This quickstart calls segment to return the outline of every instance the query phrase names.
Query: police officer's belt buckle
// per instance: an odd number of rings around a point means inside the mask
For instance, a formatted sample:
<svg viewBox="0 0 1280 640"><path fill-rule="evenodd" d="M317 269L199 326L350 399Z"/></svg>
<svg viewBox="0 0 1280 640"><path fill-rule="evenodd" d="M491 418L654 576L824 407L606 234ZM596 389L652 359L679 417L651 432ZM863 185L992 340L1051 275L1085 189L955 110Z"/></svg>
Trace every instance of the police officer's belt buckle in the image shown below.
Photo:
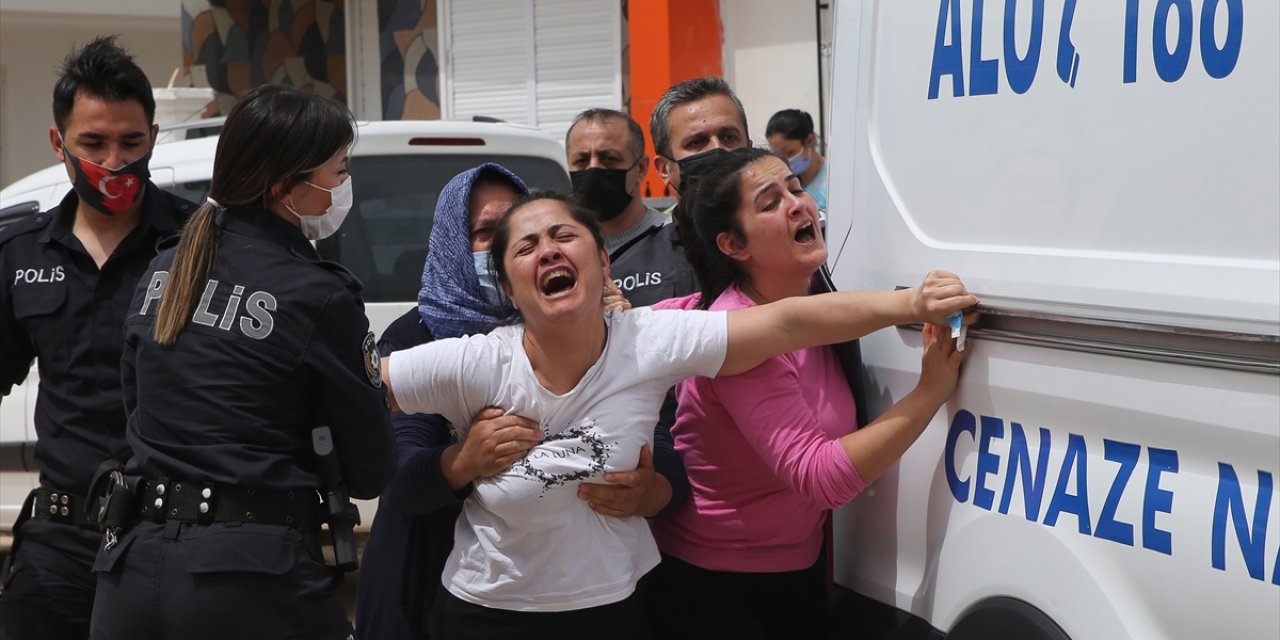
<svg viewBox="0 0 1280 640"><path fill-rule="evenodd" d="M31 495L33 501L31 507L33 517L66 524L73 524L77 526L92 526L87 520L83 511L86 500L85 496L60 489L45 487L38 487Z"/></svg>

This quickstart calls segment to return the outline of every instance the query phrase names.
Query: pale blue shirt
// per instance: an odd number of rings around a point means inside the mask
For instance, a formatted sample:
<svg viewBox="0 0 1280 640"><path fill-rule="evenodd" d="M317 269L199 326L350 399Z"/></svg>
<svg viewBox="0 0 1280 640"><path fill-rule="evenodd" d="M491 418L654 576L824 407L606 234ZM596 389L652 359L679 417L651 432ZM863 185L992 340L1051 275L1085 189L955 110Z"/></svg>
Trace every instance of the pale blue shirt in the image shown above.
<svg viewBox="0 0 1280 640"><path fill-rule="evenodd" d="M811 195L815 202L819 211L826 211L827 207L827 165L825 162L812 180L802 188Z"/></svg>

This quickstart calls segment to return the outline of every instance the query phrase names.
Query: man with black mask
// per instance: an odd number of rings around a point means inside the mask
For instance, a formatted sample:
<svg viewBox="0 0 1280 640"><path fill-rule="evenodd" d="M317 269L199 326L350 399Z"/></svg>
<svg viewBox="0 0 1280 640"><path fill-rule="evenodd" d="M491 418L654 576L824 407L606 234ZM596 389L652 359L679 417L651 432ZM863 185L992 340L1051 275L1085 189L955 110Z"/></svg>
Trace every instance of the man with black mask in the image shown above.
<svg viewBox="0 0 1280 640"><path fill-rule="evenodd" d="M678 193L684 193L681 176L687 166L695 165L703 154L713 154L717 149L730 150L750 146L745 111L740 101L724 79L714 76L708 76L680 82L670 87L656 103L651 115L650 132L656 153L655 168L664 181Z"/></svg>
<svg viewBox="0 0 1280 640"><path fill-rule="evenodd" d="M130 55L114 43L114 37L101 37L67 57L54 90L50 140L54 154L65 166L74 188L54 209L14 222L0 234L0 327L0 397L27 377L33 359L38 362L40 381L34 419L38 438L35 454L41 485L28 496L14 529L15 538L0 600L0 638L88 638L96 581L91 570L103 534L88 524L86 498L95 469L107 459L126 460L130 453L125 441L126 416L121 387L120 361L124 342L122 322L137 285L162 239L177 232L196 206L157 188L149 179L148 163L158 130L154 123L155 103L149 81Z"/></svg>
<svg viewBox="0 0 1280 640"><path fill-rule="evenodd" d="M649 159L644 152L643 129L626 114L612 109L597 108L584 111L575 118L566 135L567 158L575 197L581 204L597 213L611 261L611 273L617 287L633 306L647 306L664 299L697 291L696 281L678 243L673 243L675 230L668 215L644 205L640 187L649 168Z"/></svg>
<svg viewBox="0 0 1280 640"><path fill-rule="evenodd" d="M650 121L650 131L656 154L654 165L661 178L683 199L691 195L699 168L714 159L719 152L750 146L745 110L727 82L717 76L706 76L675 83L665 92L654 106ZM678 244L681 235L693 233L693 226L685 220L686 213L678 204L670 211L678 226L672 234ZM689 259L695 262L701 257L693 254Z"/></svg>

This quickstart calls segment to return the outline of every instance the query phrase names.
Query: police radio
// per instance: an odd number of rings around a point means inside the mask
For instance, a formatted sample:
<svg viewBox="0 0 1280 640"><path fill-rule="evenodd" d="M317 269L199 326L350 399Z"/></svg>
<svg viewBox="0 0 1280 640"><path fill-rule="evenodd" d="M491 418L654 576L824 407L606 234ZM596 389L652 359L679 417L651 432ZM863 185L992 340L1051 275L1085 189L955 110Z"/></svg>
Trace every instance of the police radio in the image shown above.
<svg viewBox="0 0 1280 640"><path fill-rule="evenodd" d="M322 491L323 497L322 516L328 527L332 537L336 565L339 570L346 572L355 570L358 566L358 560L353 527L361 522L358 509L351 501L341 477L340 467L329 426L320 426L312 429L312 443L319 462L319 471L323 484Z"/></svg>

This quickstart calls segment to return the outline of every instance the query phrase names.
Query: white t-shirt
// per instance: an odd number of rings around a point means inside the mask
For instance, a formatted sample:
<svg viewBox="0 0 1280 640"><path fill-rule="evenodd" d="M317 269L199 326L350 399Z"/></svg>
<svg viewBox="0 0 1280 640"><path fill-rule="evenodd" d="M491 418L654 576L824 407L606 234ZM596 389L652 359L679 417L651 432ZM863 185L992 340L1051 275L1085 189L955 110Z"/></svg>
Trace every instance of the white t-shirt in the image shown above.
<svg viewBox="0 0 1280 640"><path fill-rule="evenodd" d="M655 311L647 308L605 315L608 334L604 352L572 390L562 396L551 393L538 382L522 346L524 325L501 327L487 335L439 340L391 355L389 369L391 384L403 412L440 413L464 434L474 416L490 404L539 422L546 439L508 470L491 478L477 480L455 527L455 543L442 578L448 591L462 600L493 608L526 611L564 611L598 606L623 600L633 592L637 581L659 562L659 553L643 517L617 518L595 514L576 493L582 482L603 482L602 473L635 469L642 444L652 448L653 432L664 395L673 384L690 376L714 376L723 364L727 347L727 321L725 312Z"/></svg>

